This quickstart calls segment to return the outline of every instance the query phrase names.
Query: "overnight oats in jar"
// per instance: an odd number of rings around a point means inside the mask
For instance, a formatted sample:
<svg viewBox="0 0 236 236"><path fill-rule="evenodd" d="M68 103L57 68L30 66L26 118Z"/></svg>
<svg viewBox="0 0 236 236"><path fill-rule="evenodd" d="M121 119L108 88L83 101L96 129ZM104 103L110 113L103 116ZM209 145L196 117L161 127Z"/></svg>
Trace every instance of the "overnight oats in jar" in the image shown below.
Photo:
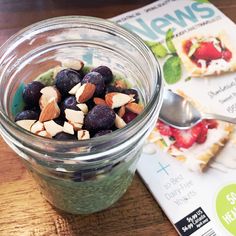
<svg viewBox="0 0 236 236"><path fill-rule="evenodd" d="M159 66L150 50L146 46L138 37L113 23L106 20L90 17L69 16L54 18L37 23L24 29L12 37L2 46L0 54L0 88L1 92L0 109L1 134L4 139L20 157L38 184L43 195L52 205L61 210L75 214L86 214L96 212L107 208L119 199L125 192L132 181L145 139L155 125L161 105L163 85Z"/></svg>

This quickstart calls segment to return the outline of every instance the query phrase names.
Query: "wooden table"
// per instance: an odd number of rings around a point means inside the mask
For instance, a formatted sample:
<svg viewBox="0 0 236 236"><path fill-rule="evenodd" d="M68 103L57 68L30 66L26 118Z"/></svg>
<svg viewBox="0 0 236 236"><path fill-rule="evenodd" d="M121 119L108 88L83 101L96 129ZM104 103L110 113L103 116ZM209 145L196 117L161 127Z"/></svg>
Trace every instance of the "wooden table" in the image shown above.
<svg viewBox="0 0 236 236"><path fill-rule="evenodd" d="M75 216L68 214L60 214L53 209L40 195L35 183L28 174L15 153L0 139L0 236L34 236L47 236L62 235L69 236L73 235L80 236L95 236L100 235L107 236L116 236L120 235L124 236L139 235L151 236L160 235L168 235L173 236L177 234L169 221L143 183L137 174L131 186L125 195L111 208L102 212L86 216ZM145 5L151 2L150 0L112 0L108 1L102 0L92 1L72 0L68 1L64 0L36 0L38 1L26 0L17 1L11 0L0 0L0 44L20 29L28 25L37 21L52 17L64 15L90 15L105 18L111 17ZM232 0L214 0L212 2L234 21L236 22L236 3Z"/></svg>

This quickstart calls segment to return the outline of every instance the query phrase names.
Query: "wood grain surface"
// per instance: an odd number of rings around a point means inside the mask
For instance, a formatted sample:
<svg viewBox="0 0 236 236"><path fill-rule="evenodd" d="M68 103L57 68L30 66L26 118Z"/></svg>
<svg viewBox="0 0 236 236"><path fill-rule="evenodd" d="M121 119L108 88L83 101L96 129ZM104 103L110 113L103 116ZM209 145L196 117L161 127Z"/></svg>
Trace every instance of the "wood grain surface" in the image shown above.
<svg viewBox="0 0 236 236"><path fill-rule="evenodd" d="M112 207L102 212L86 216L76 216L58 212L51 207L41 196L34 181L33 181L20 161L19 157L7 146L0 137L0 236L52 236L56 235L65 236L96 236L101 235L106 236L154 236L158 235L169 236L176 236L177 234L169 221L143 183L140 178L136 175L132 184L125 195ZM107 1L103 0L89 1L69 0L71 1L61 0L23 0L19 1L11 0L0 0L0 44L20 29L28 25L37 21L56 16L67 15L90 15L105 18L111 17L142 6L152 2L147 0L111 0ZM236 22L236 1L232 0L216 0L210 1L234 21Z"/></svg>

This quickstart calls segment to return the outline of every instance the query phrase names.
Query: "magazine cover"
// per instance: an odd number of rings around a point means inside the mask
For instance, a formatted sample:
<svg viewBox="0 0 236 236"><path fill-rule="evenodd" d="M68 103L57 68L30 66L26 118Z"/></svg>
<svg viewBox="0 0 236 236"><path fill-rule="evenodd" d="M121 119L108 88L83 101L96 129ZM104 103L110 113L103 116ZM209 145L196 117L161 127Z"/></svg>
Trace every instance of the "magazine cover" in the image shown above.
<svg viewBox="0 0 236 236"><path fill-rule="evenodd" d="M175 129L159 121L146 142L138 168L139 173L150 190L173 224L180 235L208 236L213 235L236 235L236 135L234 125L222 121L205 119L190 129L184 130ZM182 96L203 112L215 113L231 117L236 117L236 27L234 23L208 1L204 0L193 1L189 0L160 0L135 11L129 12L111 19L142 37L153 52L160 63L166 87L176 93Z"/></svg>

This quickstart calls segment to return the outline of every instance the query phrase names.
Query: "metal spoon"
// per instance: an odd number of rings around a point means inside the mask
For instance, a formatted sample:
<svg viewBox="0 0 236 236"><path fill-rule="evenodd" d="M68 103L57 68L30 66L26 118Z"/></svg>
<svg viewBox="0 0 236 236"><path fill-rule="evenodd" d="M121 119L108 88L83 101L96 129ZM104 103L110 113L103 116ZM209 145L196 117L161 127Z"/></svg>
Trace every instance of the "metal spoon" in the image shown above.
<svg viewBox="0 0 236 236"><path fill-rule="evenodd" d="M232 118L216 114L204 113L203 113L198 110L189 102L184 98L168 89L165 89L164 92L163 100L163 104L159 115L159 119L165 123L173 127L180 129L186 129L190 128L198 123L203 119L214 119L224 121L231 123L236 124L236 118Z"/></svg>

